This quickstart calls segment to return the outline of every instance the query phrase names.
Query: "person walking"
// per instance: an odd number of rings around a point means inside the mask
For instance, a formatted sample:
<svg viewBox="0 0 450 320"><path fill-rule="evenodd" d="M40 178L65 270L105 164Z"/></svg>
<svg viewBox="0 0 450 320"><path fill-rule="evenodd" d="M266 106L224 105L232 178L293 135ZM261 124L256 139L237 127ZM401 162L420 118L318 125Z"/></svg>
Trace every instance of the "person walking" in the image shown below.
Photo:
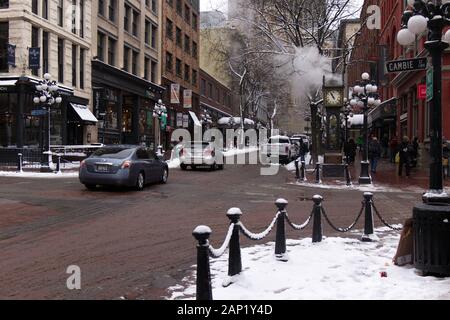
<svg viewBox="0 0 450 320"><path fill-rule="evenodd" d="M395 163L396 156L398 152L398 147L399 147L398 143L398 139L397 136L395 136L390 140L389 147L390 157L390 161L391 163Z"/></svg>
<svg viewBox="0 0 450 320"><path fill-rule="evenodd" d="M344 151L344 152L347 158L349 164L351 165L355 163L356 154L357 148L357 146L354 140L352 139L351 138L345 146Z"/></svg>
<svg viewBox="0 0 450 320"><path fill-rule="evenodd" d="M409 137L405 136L402 141L399 148L400 157L399 170L399 176L401 177L403 174L403 169L405 166L406 170L406 176L408 177L410 176L411 164L411 156L413 152L410 142Z"/></svg>
<svg viewBox="0 0 450 320"><path fill-rule="evenodd" d="M378 140L377 137L373 137L373 138L369 145L369 157L371 165L371 172L376 174L377 170L378 162L381 157L382 153L382 150L381 145Z"/></svg>

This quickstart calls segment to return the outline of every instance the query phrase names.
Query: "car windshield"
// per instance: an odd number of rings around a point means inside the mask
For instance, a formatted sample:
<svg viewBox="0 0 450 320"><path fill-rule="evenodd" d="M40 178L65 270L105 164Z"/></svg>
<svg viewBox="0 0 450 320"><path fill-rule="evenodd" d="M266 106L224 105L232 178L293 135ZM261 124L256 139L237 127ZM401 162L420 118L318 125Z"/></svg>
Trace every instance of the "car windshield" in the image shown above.
<svg viewBox="0 0 450 320"><path fill-rule="evenodd" d="M100 149L93 153L93 157L98 158L119 159L125 159L131 156L134 150L135 149L117 147L115 148L104 148Z"/></svg>

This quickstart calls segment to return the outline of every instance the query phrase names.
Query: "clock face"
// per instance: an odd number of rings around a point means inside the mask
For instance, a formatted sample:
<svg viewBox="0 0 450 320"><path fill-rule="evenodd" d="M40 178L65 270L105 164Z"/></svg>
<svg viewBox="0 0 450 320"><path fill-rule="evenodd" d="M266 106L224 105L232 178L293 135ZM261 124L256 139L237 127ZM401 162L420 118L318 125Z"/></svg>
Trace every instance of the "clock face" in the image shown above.
<svg viewBox="0 0 450 320"><path fill-rule="evenodd" d="M326 103L327 105L334 106L339 106L342 102L342 93L338 90L331 90L327 92L325 97Z"/></svg>

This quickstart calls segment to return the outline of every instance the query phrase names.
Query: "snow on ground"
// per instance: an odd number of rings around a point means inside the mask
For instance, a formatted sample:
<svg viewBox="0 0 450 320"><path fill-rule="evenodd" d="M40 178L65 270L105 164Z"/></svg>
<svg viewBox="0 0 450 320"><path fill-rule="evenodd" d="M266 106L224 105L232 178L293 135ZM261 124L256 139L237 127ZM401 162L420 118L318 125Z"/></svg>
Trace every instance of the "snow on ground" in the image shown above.
<svg viewBox="0 0 450 320"><path fill-rule="evenodd" d="M167 161L169 168L170 169L175 169L180 167L180 159L175 159Z"/></svg>
<svg viewBox="0 0 450 320"><path fill-rule="evenodd" d="M223 153L225 157L235 156L235 155L251 153L256 152L260 149L257 147L247 147L243 149L229 149Z"/></svg>
<svg viewBox="0 0 450 320"><path fill-rule="evenodd" d="M322 243L313 244L311 238L287 241L289 262L278 262L274 256L274 243L247 248L242 250L243 273L237 277L237 282L226 288L221 285L227 279L228 261L228 254L219 259L211 260L211 269L214 300L430 300L441 299L450 300L450 279L440 279L432 277L422 277L412 266L400 267L393 265L392 260L396 253L400 235L385 228L377 230L380 242L364 243L357 239L343 238L325 238ZM169 289L171 293L170 299L195 299L195 272L182 283ZM385 272L387 277L381 274Z"/></svg>
<svg viewBox="0 0 450 320"><path fill-rule="evenodd" d="M19 172L7 171L0 171L0 176L3 177L8 177L29 178L41 178L45 179L60 178L73 178L78 177L78 172L73 172L51 173L29 172L17 173Z"/></svg>

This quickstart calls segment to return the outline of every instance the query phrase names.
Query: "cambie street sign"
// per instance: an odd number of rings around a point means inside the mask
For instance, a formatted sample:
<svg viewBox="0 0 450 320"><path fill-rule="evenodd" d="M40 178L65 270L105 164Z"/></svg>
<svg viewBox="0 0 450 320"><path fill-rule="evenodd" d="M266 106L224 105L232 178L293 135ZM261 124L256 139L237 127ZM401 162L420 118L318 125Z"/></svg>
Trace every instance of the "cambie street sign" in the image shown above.
<svg viewBox="0 0 450 320"><path fill-rule="evenodd" d="M394 61L390 61L386 63L386 67L388 72L390 73L394 73L408 71L423 70L427 69L427 58L417 58L419 59L398 60Z"/></svg>
<svg viewBox="0 0 450 320"><path fill-rule="evenodd" d="M41 116L43 116L47 114L47 111L42 109L37 109L39 110L33 110L31 111L31 115L36 117Z"/></svg>

